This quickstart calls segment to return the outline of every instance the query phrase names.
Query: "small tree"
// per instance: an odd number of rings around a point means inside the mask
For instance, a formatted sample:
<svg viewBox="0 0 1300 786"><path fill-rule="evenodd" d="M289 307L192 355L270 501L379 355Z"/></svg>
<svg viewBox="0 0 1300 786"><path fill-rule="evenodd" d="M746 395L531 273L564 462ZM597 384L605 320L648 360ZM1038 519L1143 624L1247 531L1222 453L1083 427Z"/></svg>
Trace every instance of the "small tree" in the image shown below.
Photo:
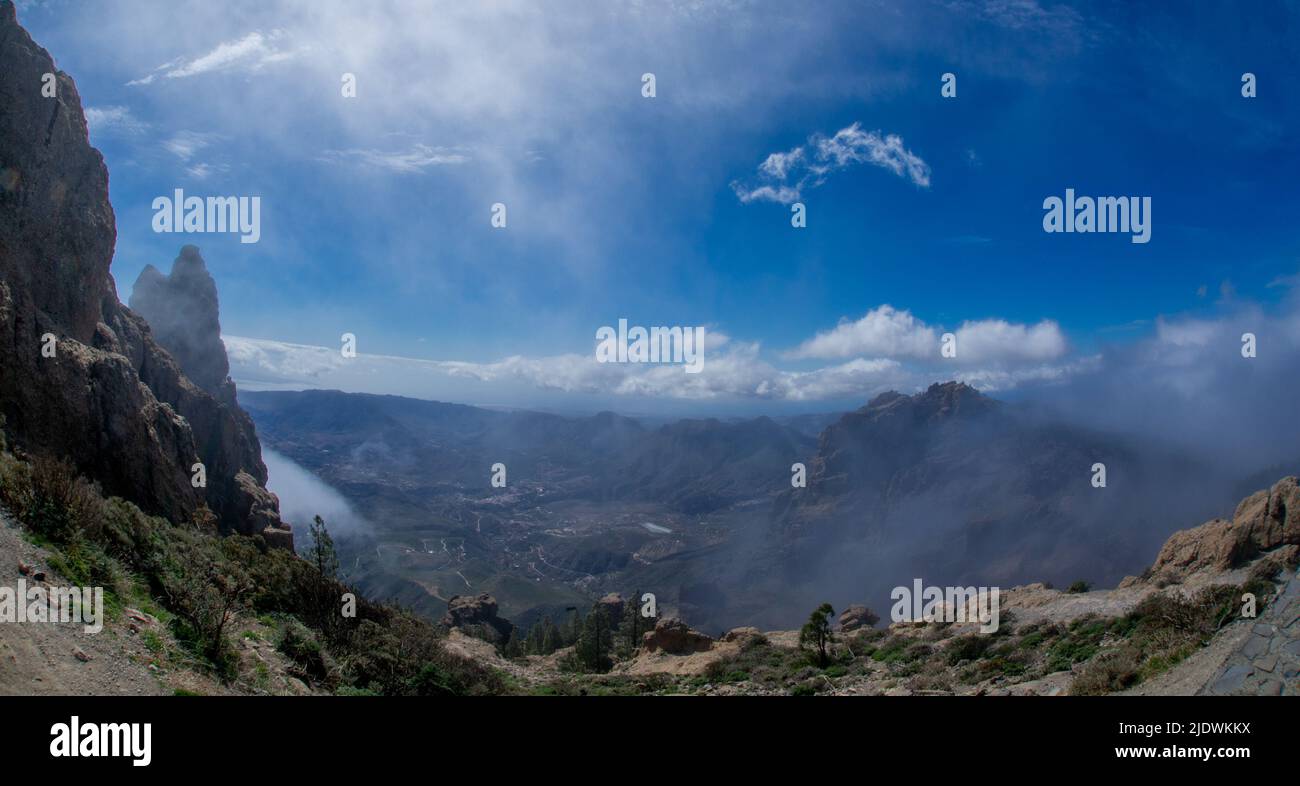
<svg viewBox="0 0 1300 786"><path fill-rule="evenodd" d="M233 652L225 636L227 626L236 615L248 608L247 600L255 588L251 578L245 570L232 562L219 562L215 555L196 545L187 544L177 549L177 556L162 578L162 589L170 607L184 625L184 637L189 639L197 651L213 664L224 679L233 679L237 670L238 655Z"/></svg>
<svg viewBox="0 0 1300 786"><path fill-rule="evenodd" d="M339 562L332 538L328 532L325 523L320 515L315 515L310 528L310 533L312 540L312 544L309 550L309 558L316 566L322 577L336 580L339 568Z"/></svg>
<svg viewBox="0 0 1300 786"><path fill-rule="evenodd" d="M831 642L833 634L829 618L835 613L829 603L822 603L810 616L808 620L801 629L799 641L801 648L813 650L818 666L824 668L829 662L828 648Z"/></svg>

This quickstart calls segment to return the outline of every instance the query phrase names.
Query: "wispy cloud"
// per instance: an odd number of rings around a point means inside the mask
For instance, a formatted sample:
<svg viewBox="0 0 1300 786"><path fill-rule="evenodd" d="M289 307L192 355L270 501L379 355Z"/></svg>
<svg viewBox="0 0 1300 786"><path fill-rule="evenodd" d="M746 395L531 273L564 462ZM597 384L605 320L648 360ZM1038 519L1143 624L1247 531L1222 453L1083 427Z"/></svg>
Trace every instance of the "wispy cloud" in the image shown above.
<svg viewBox="0 0 1300 786"><path fill-rule="evenodd" d="M200 162L186 168L186 173L197 179L205 179L214 174L223 173L229 171L229 166L224 164L212 164Z"/></svg>
<svg viewBox="0 0 1300 786"><path fill-rule="evenodd" d="M188 162L201 151L211 146L219 138L213 134L182 130L162 142L162 147L182 161Z"/></svg>
<svg viewBox="0 0 1300 786"><path fill-rule="evenodd" d="M129 85L147 85L160 78L169 79L181 79L212 72L237 69L251 71L256 71L268 65L290 59L298 55L303 50L283 48L285 33L278 29L265 33L254 31L239 38L220 43L210 51L191 59L179 58L164 64L145 76L128 82Z"/></svg>
<svg viewBox="0 0 1300 786"><path fill-rule="evenodd" d="M150 124L134 116L129 107L118 105L100 107L89 107L85 109L85 117L90 130L94 133L110 133L139 134L148 130Z"/></svg>
<svg viewBox="0 0 1300 786"><path fill-rule="evenodd" d="M928 164L905 146L902 138L894 134L883 135L881 131L864 131L857 122L829 137L819 134L812 135L807 143L783 152L773 152L759 165L757 176L748 182L736 180L731 185L741 202L768 201L789 204L800 199L805 189L819 187L830 174L864 163L885 169L919 187L929 187L931 171Z"/></svg>
<svg viewBox="0 0 1300 786"><path fill-rule="evenodd" d="M1084 23L1083 17L1074 9L1064 2L1047 9L1035 0L986 0L978 9L979 13L987 19L1009 29L1021 31L1030 31L1061 36L1075 34ZM969 6L958 6L954 3L954 7L969 8Z"/></svg>
<svg viewBox="0 0 1300 786"><path fill-rule="evenodd" d="M435 147L422 144L416 144L409 149L396 151L370 149L330 150L321 155L321 160L332 163L350 163L400 174L416 173L433 167L462 164L469 161L469 157L457 148Z"/></svg>

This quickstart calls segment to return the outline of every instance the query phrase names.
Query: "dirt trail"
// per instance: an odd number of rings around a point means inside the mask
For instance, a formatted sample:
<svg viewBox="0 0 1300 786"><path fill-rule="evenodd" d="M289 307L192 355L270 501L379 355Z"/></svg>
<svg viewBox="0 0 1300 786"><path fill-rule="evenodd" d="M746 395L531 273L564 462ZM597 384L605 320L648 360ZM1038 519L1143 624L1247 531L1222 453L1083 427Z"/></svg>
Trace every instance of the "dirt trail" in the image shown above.
<svg viewBox="0 0 1300 786"><path fill-rule="evenodd" d="M162 684L148 666L152 655L141 637L130 632L128 619L107 623L99 633L86 633L81 623L0 622L0 695L169 695L174 691ZM0 512L0 586L16 589L21 578L29 588L38 584L31 575L23 576L18 568L20 562L48 575L45 584L58 586L61 580L48 566L48 552L25 541L16 525Z"/></svg>
<svg viewBox="0 0 1300 786"><path fill-rule="evenodd" d="M117 619L107 620L99 633L87 633L81 623L0 622L0 695L173 695L178 691L209 695L305 695L315 692L293 675L292 663L272 645L275 632L251 616L238 616L231 621L232 639L239 654L238 676L232 683L221 683L206 668L196 667L192 656L179 646L165 623L139 610L127 609ZM0 510L0 586L15 589L22 578L29 589L37 584L35 573L45 573L44 586L62 586L65 582L49 565L50 552L25 540L19 527ZM29 576L20 573L19 562L29 568Z"/></svg>

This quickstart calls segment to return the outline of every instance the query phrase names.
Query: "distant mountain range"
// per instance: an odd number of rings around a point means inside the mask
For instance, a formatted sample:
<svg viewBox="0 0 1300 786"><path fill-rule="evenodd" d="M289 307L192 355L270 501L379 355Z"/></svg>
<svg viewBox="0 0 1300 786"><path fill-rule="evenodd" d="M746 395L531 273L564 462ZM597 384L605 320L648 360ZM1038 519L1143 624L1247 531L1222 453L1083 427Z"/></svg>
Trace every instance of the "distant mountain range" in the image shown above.
<svg viewBox="0 0 1300 786"><path fill-rule="evenodd" d="M1141 569L1178 524L1225 511L1238 487L1172 450L1070 426L992 399L961 383L944 383L912 396L888 392L850 414L785 419L681 420L654 427L610 412L574 417L332 391L240 393L266 444L316 474L350 501L371 528L343 541L354 577L362 587L438 613L447 597L470 590L494 592L505 615L523 624L609 590L655 592L660 602L707 627L790 625L820 599L885 605L889 588L912 581L1003 583L1034 580L1111 582ZM490 486L491 466L499 461L508 469L505 489ZM791 487L794 463L806 466L807 487ZM1094 488L1092 466L1106 464L1107 486Z"/></svg>

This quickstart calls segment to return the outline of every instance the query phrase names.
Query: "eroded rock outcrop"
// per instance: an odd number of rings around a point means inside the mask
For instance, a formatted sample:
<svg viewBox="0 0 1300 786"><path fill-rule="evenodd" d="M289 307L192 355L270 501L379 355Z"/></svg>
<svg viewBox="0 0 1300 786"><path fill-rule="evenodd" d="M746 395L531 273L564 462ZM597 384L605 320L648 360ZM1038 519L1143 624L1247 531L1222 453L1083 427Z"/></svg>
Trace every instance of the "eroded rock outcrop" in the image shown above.
<svg viewBox="0 0 1300 786"><path fill-rule="evenodd" d="M872 628L879 620L879 616L866 606L860 605L851 605L839 614L838 620L841 630L847 632L864 628Z"/></svg>
<svg viewBox="0 0 1300 786"><path fill-rule="evenodd" d="M183 522L206 505L225 531L260 534L281 545L291 544L291 534L279 521L278 502L265 488L266 472L251 421L232 401L224 401L193 382L153 336L145 320L120 303L109 271L117 235L103 158L89 143L86 123L75 84L17 22L14 5L8 0L0 0L0 169L0 369L0 409L10 441L26 451L67 458L111 493L131 500L150 512ZM191 483L192 465L203 462L208 486L196 489ZM54 96L43 95L44 74L54 74Z"/></svg>
<svg viewBox="0 0 1300 786"><path fill-rule="evenodd" d="M512 623L498 616L498 604L494 597L489 594L484 593L476 596L454 596L448 600L448 611L441 621L443 627L449 629L458 629L497 645L502 645L508 640L513 629Z"/></svg>
<svg viewBox="0 0 1300 786"><path fill-rule="evenodd" d="M1238 505L1231 520L1216 519L1189 530L1177 531L1164 544L1151 568L1151 579L1160 582L1175 582L1202 569L1228 570L1261 554L1279 548L1300 546L1300 488L1295 477L1287 477L1279 481L1270 489L1258 491L1245 499Z"/></svg>
<svg viewBox="0 0 1300 786"><path fill-rule="evenodd" d="M235 387L229 376L228 357L220 337L219 304L216 286L197 247L186 244L174 262L170 274L165 275L152 265L146 265L135 282L129 302L130 308L148 322L155 340L171 354L187 377L201 388L226 403L235 402Z"/></svg>

